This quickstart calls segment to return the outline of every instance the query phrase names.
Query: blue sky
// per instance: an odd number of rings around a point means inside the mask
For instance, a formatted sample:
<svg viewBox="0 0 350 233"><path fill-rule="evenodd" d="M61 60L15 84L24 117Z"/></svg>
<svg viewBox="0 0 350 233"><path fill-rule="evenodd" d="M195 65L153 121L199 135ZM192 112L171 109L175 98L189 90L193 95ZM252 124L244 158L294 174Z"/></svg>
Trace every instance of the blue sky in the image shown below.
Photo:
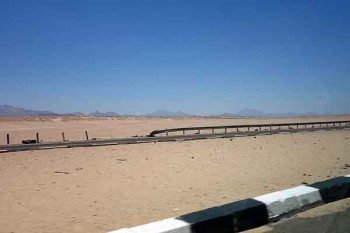
<svg viewBox="0 0 350 233"><path fill-rule="evenodd" d="M180 110L194 114L213 114L227 112L236 112L244 108L253 108L271 113L288 112L350 113L350 1L283 1L265 1L177 0L141 1L127 0L123 1L85 0L34 1L0 0L0 104L9 104L34 109L52 110L60 113L77 111L88 112L95 110L134 114L148 113L159 109Z"/></svg>

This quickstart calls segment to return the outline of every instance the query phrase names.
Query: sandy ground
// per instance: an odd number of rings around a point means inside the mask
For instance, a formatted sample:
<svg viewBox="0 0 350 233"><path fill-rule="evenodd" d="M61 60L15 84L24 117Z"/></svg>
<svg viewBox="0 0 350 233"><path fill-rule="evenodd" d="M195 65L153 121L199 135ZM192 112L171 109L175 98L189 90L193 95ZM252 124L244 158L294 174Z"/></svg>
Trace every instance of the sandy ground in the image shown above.
<svg viewBox="0 0 350 233"><path fill-rule="evenodd" d="M8 153L0 154L0 232L104 232L188 213L194 211L299 185L303 182L314 182L341 175L350 174L345 164L350 164L350 129L337 131L320 131L308 133L284 134L264 136L165 143L160 143L83 148L61 149ZM176 125L173 119L163 119L157 126ZM153 128L151 124L124 132L140 131ZM188 119L184 124L195 123L197 119ZM149 118L148 122L157 121ZM41 122L34 122L35 126Z"/></svg>
<svg viewBox="0 0 350 233"><path fill-rule="evenodd" d="M343 115L339 116L304 117L288 118L245 118L223 119L197 118L158 118L136 117L0 117L0 144L7 144L6 134L10 134L10 143L20 143L24 139L35 139L37 131L42 141L62 141L62 132L65 132L65 139L70 140L81 140L85 139L85 131L88 131L89 138L111 138L130 137L136 135L143 136L147 135L152 131L156 129L161 129L179 127L199 126L220 125L250 124L269 123L296 122L324 121L343 120L350 120L350 115Z"/></svg>

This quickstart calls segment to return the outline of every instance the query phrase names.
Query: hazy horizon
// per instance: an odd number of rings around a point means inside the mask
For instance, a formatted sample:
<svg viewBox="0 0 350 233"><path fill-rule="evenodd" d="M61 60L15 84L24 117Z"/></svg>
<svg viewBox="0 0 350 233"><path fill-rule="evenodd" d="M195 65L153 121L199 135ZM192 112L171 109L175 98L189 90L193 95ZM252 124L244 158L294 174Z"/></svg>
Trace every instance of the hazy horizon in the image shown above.
<svg viewBox="0 0 350 233"><path fill-rule="evenodd" d="M48 111L57 114L63 115L76 114L80 113L84 115L92 115L100 113L101 114L116 114L122 116L151 116L162 115L177 116L175 115L184 116L217 116L221 115L244 116L262 116L281 117L286 116L284 117L297 116L314 116L337 115L347 115L350 113L343 112L345 113L315 112L265 112L258 109L245 108L238 111L233 111L219 112L211 114L194 114L190 112L186 112L179 110L164 109L160 109L148 112L140 113L141 114L125 113L111 110L107 111L100 111L98 108L93 111L87 112L76 111L68 112L58 112L52 111L45 109L39 109L23 108L23 109L31 111L41 111L43 112ZM8 104L0 104L0 116L4 116L1 108L5 106L17 108L22 108L21 106L15 106Z"/></svg>
<svg viewBox="0 0 350 233"><path fill-rule="evenodd" d="M316 112L322 114L350 114L350 29L349 1L344 1L180 1L43 1L5 0L0 3L1 34L0 45L0 104L8 104L29 109L46 110L59 113L80 112L87 113L95 111L140 115L163 109L170 111L181 111L195 115L213 115L227 112L234 113L243 109L254 109L267 113L281 113L292 112L299 113Z"/></svg>

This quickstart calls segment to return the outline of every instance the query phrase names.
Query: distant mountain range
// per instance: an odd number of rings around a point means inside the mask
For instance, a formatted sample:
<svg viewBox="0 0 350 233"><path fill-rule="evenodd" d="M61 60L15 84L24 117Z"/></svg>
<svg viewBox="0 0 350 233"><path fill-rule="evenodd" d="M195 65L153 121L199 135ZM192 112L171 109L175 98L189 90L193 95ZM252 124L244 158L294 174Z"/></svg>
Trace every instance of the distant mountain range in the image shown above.
<svg viewBox="0 0 350 233"><path fill-rule="evenodd" d="M50 111L32 110L19 107L17 107L10 105L0 105L0 116L59 116L61 115L78 116L122 116L114 112L100 112L97 110L89 114L85 114L81 112L66 113L62 114L57 113Z"/></svg>
<svg viewBox="0 0 350 233"><path fill-rule="evenodd" d="M54 116L59 115L59 114L49 111L31 110L23 108L11 106L12 105L0 105L0 116L45 116Z"/></svg>
<svg viewBox="0 0 350 233"><path fill-rule="evenodd" d="M117 113L113 112L100 112L97 110L89 114L85 114L80 112L70 113L61 114L50 111L32 110L13 106L9 105L0 105L0 116L57 116L61 115L80 116L87 116L108 117L129 116L133 115L121 115ZM307 116L317 116L322 115L315 112L299 113L292 112L282 113L265 113L261 111L254 109L250 109L246 108L235 113L225 113L217 115L212 115L209 117L221 117L225 118L236 117L284 117ZM147 114L144 116L155 117L184 117L197 116L180 111L176 111L174 112L166 110L160 110Z"/></svg>
<svg viewBox="0 0 350 233"><path fill-rule="evenodd" d="M90 114L90 115L95 116L101 116L110 117L121 116L121 115L114 112L106 112L102 113L104 112L100 112L97 110L91 113Z"/></svg>
<svg viewBox="0 0 350 233"><path fill-rule="evenodd" d="M190 116L190 114L185 113L181 111L171 112L172 111L163 110L160 110L156 111L152 113L146 114L146 116L157 117L181 117Z"/></svg>
<svg viewBox="0 0 350 233"><path fill-rule="evenodd" d="M221 114L218 116L225 117L287 117L306 116L316 116L323 115L315 112L299 113L292 112L280 113L265 113L261 111L254 109L244 109L242 110L241 110L236 113L227 113ZM330 115L332 114L327 114Z"/></svg>

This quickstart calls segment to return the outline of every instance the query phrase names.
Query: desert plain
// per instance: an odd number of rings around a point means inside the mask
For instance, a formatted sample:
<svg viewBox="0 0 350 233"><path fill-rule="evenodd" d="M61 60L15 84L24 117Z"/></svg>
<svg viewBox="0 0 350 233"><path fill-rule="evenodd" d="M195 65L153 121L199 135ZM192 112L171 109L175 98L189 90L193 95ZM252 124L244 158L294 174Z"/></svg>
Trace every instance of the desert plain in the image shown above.
<svg viewBox="0 0 350 233"><path fill-rule="evenodd" d="M142 224L199 210L241 199L248 198L299 185L324 180L336 176L350 174L350 130L340 130L277 134L264 136L201 140L82 148L73 148L31 151L4 153L0 153L0 232L104 232ZM346 120L350 120L350 115L334 116L286 118L234 118L230 119L198 118L164 118L130 117L103 118L89 117L0 117L0 144L6 144L6 133L11 134L11 143L19 143L23 139L35 138L35 133L39 132L42 141L60 141L62 131L68 140L81 140L85 138L84 131L88 131L91 138L129 137L134 135L145 136L152 130L176 127L242 124ZM344 200L342 207L349 205L350 201Z"/></svg>

